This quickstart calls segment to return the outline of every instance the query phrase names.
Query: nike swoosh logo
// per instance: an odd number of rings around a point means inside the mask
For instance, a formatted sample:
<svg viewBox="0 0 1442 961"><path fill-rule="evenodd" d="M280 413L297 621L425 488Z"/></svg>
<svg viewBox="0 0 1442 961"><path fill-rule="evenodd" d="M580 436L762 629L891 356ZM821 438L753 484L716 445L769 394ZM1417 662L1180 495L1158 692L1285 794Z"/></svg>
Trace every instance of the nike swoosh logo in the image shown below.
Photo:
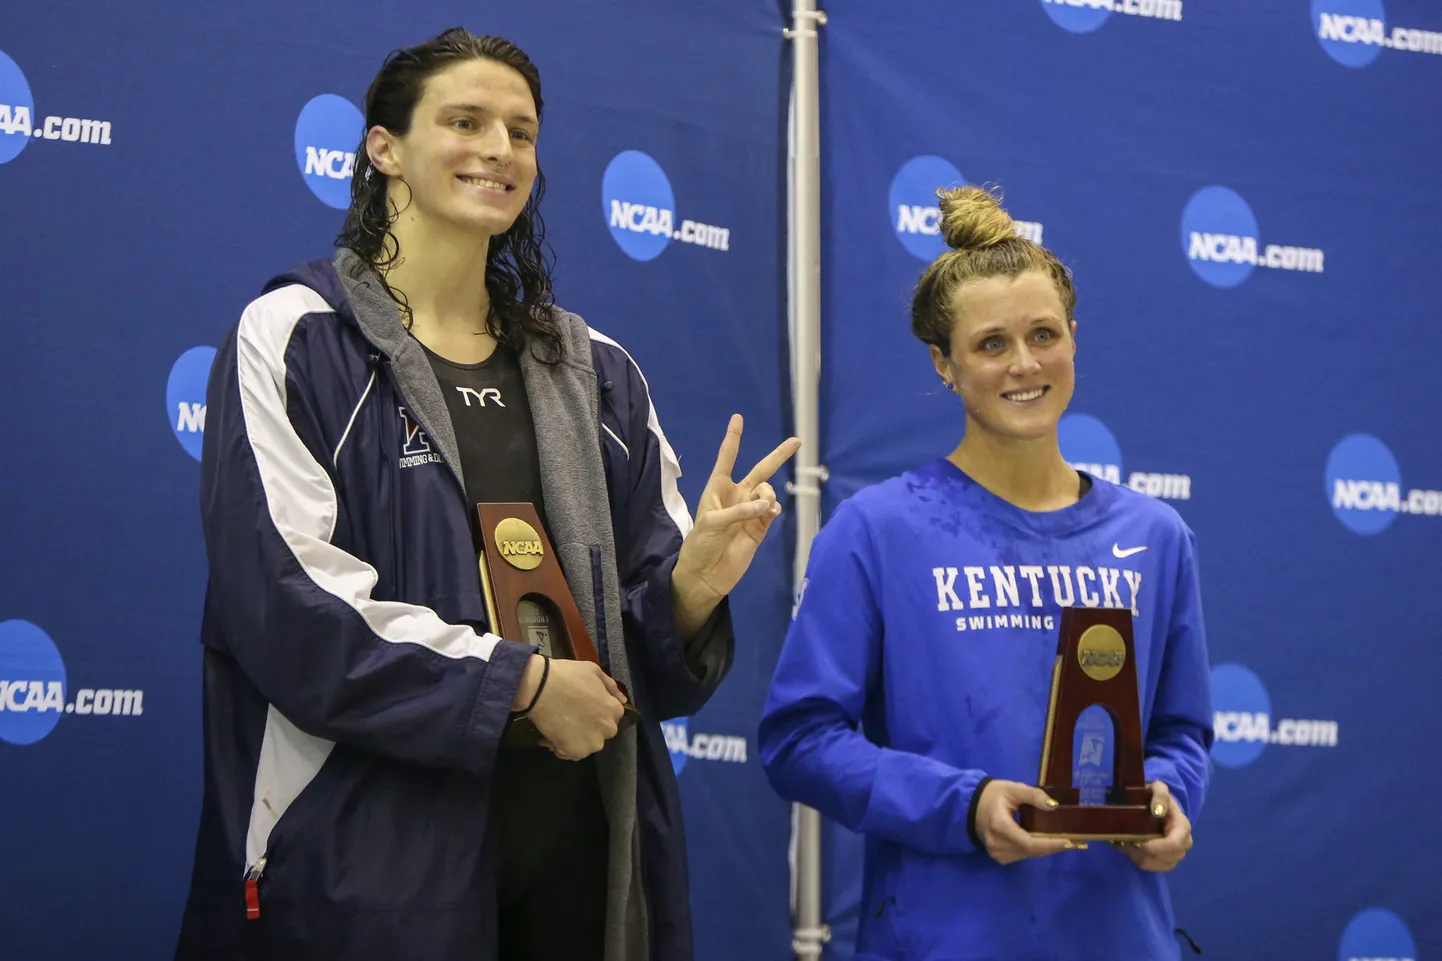
<svg viewBox="0 0 1442 961"><path fill-rule="evenodd" d="M1148 549L1148 546L1141 546L1124 550L1114 543L1112 550L1115 557L1123 559Z"/></svg>

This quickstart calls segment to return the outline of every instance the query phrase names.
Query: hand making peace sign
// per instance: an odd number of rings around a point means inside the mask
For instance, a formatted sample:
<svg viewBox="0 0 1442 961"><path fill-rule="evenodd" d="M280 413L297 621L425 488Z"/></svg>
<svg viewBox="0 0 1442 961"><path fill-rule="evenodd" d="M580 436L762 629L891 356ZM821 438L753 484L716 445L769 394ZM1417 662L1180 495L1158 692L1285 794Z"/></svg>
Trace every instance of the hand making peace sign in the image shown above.
<svg viewBox="0 0 1442 961"><path fill-rule="evenodd" d="M781 514L781 507L769 480L802 445L798 438L787 439L762 460L738 483L731 478L742 438L743 422L740 414L733 414L711 475L699 499L693 530L684 541L673 576L678 599L702 592L712 606L732 591L751 563L773 520Z"/></svg>

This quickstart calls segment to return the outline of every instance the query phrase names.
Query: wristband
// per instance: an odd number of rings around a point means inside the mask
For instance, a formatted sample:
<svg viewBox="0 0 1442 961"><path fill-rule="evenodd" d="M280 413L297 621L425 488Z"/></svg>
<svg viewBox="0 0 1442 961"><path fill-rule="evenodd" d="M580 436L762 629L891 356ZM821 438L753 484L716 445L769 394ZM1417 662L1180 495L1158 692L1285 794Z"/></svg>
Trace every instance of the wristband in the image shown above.
<svg viewBox="0 0 1442 961"><path fill-rule="evenodd" d="M536 691L531 701L523 710L511 713L510 718L514 720L527 717L536 705L547 683L551 661L549 657L542 655L544 663L543 674Z"/></svg>

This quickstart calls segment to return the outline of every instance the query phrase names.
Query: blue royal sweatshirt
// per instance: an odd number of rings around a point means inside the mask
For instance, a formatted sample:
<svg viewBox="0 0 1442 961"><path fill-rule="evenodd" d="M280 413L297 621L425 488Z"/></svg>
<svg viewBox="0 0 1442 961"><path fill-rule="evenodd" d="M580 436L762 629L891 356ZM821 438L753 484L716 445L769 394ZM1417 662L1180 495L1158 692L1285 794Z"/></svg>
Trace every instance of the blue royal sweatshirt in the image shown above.
<svg viewBox="0 0 1442 961"><path fill-rule="evenodd" d="M917 961L1085 961L1149 961L1179 957L1165 873L1144 872L1107 843L1003 866L992 860L974 834L974 797L987 777L1036 784L1062 607L1076 605L1132 610L1147 781L1164 781L1195 823L1211 772L1212 707L1194 535L1169 505L1097 478L1077 504L1053 512L1027 512L997 497L943 459L863 490L840 505L815 540L758 732L762 761L776 791L865 836L865 864L856 958Z"/></svg>

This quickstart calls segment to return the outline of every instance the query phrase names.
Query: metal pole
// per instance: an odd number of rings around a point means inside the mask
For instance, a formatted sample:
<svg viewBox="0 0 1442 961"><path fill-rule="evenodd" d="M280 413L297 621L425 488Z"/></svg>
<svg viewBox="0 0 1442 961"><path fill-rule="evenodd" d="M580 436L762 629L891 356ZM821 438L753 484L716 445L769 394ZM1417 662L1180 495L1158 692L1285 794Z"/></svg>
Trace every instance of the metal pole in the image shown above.
<svg viewBox="0 0 1442 961"><path fill-rule="evenodd" d="M792 44L793 62L788 249L789 288L795 433L804 442L795 459L794 481L791 485L797 533L793 583L800 587L805 573L811 545L820 525L820 486L828 477L819 461L820 275L820 160L818 27L826 23L826 14L816 9L816 0L794 0L792 28L784 32ZM820 816L815 810L797 804L794 812L793 905L793 948L800 961L818 960L831 934L821 917Z"/></svg>

